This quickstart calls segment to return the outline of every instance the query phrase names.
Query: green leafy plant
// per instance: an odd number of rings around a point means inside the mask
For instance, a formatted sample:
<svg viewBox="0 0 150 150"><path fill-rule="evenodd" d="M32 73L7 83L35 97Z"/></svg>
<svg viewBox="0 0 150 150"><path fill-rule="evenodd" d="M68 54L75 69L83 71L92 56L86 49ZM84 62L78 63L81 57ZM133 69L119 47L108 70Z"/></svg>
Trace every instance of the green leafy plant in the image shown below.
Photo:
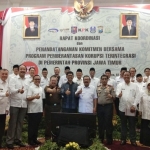
<svg viewBox="0 0 150 150"><path fill-rule="evenodd" d="M45 142L39 149L40 150L60 150L60 149L56 143L49 140Z"/></svg>

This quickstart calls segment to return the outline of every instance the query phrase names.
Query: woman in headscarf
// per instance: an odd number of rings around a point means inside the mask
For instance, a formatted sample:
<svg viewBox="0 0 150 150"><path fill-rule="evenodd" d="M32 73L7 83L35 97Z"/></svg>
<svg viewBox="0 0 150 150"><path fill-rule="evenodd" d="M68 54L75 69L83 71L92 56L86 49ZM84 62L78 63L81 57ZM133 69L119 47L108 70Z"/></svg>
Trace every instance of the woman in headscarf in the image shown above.
<svg viewBox="0 0 150 150"><path fill-rule="evenodd" d="M150 146L150 82L148 82L145 90L143 91L141 100L139 104L139 110L142 118L141 123L140 139L140 143L147 146Z"/></svg>

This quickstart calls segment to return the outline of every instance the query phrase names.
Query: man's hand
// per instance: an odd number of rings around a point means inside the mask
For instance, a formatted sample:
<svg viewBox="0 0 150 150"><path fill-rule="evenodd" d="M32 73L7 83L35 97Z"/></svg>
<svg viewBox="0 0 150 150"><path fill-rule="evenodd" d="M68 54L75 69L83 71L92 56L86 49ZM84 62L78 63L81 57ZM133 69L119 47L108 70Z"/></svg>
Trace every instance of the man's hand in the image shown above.
<svg viewBox="0 0 150 150"><path fill-rule="evenodd" d="M66 95L70 95L71 92L69 91L69 87L65 93Z"/></svg>
<svg viewBox="0 0 150 150"><path fill-rule="evenodd" d="M130 111L132 113L134 113L136 110L134 106L131 106Z"/></svg>
<svg viewBox="0 0 150 150"><path fill-rule="evenodd" d="M81 94L82 92L82 87L78 92L78 94Z"/></svg>
<svg viewBox="0 0 150 150"><path fill-rule="evenodd" d="M8 97L9 96L9 92L7 91L6 90L5 96Z"/></svg>
<svg viewBox="0 0 150 150"><path fill-rule="evenodd" d="M93 113L96 113L96 108L93 108Z"/></svg>
<svg viewBox="0 0 150 150"><path fill-rule="evenodd" d="M35 99L39 99L40 97L39 92L36 96L35 94Z"/></svg>
<svg viewBox="0 0 150 150"><path fill-rule="evenodd" d="M120 99L122 96L122 90L121 92L118 96Z"/></svg>
<svg viewBox="0 0 150 150"><path fill-rule="evenodd" d="M144 82L147 82L148 80L148 78L144 78Z"/></svg>
<svg viewBox="0 0 150 150"><path fill-rule="evenodd" d="M107 98L110 99L113 97L110 93L108 93Z"/></svg>
<svg viewBox="0 0 150 150"><path fill-rule="evenodd" d="M22 88L17 91L22 94L24 93L24 87L22 85Z"/></svg>

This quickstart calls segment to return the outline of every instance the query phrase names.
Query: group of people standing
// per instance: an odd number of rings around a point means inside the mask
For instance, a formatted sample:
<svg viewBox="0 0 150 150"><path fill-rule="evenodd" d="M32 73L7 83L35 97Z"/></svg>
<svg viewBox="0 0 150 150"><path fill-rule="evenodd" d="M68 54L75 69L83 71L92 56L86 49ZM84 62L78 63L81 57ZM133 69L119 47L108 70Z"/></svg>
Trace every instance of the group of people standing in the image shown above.
<svg viewBox="0 0 150 150"><path fill-rule="evenodd" d="M137 109L142 117L141 130L140 142L145 145L150 146L150 142L149 138L150 132L150 115L149 111L150 93L150 68L144 68L145 75L143 78L142 74L136 74L136 68L130 68L128 72L126 67L121 68L120 75L114 79L111 78L111 70L107 69L100 79L95 77L95 69L90 67L89 74L83 76L81 68L76 70L76 78L68 65L65 68L65 74L60 77L60 67L54 67L54 74L48 79L48 70L45 68L42 69L42 76L35 75L35 68L31 67L29 70L29 75L26 75L27 68L23 65L13 65L13 74L9 75L8 69L1 69L0 74L0 148L2 141L2 137L4 133L6 114L10 115L9 125L6 138L6 145L9 149L13 149L15 144L21 147L26 146L22 143L21 136L23 123L26 112L28 115L28 145L35 146L41 144L37 139L38 135L38 128L43 115L43 109L46 124L45 131L45 139L51 139L51 112L80 113L97 113L98 121L98 135L102 143L104 140L106 130L106 136L107 144L113 144L113 126L112 124L114 104L115 104L116 114L121 118L121 145L126 144L127 132L127 125L129 122L129 131L131 144L137 147L136 140L136 135L135 126L136 122L135 118Z"/></svg>

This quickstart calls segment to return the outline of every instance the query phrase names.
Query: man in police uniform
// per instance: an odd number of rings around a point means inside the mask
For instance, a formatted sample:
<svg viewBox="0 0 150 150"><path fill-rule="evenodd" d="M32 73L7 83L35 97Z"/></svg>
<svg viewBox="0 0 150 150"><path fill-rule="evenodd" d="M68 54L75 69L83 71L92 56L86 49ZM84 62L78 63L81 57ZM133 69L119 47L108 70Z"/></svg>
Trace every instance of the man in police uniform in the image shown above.
<svg viewBox="0 0 150 150"><path fill-rule="evenodd" d="M45 107L45 119L46 123L45 136L46 139L50 139L51 137L51 112L60 112L61 108L61 100L60 89L57 85L57 77L55 76L51 76L50 81L50 82L49 86L46 86L45 89L46 102Z"/></svg>
<svg viewBox="0 0 150 150"><path fill-rule="evenodd" d="M113 101L115 97L115 93L113 87L108 85L107 84L108 80L108 76L106 75L102 75L101 78L101 85L97 87L98 102L97 109L98 122L99 136L100 139L103 143L105 130L106 130L106 135L107 143L108 145L112 144L113 140L112 136L113 128L112 124L113 112Z"/></svg>

